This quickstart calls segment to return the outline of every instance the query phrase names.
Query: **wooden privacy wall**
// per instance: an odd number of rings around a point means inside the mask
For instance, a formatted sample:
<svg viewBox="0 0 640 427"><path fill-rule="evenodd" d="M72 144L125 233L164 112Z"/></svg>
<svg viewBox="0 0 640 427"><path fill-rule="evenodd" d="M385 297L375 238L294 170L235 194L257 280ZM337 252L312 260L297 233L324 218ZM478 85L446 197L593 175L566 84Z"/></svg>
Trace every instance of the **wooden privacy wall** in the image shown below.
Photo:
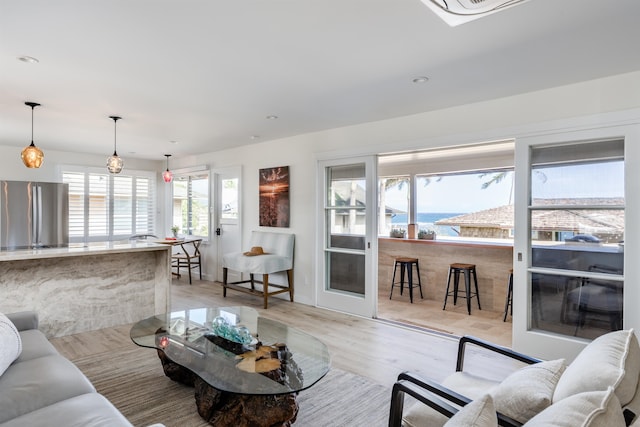
<svg viewBox="0 0 640 427"><path fill-rule="evenodd" d="M503 312L505 303L508 281L509 271L512 267L513 257L513 247L487 244L466 243L390 238L378 238L378 285L380 290L385 290L388 294L391 289L394 261L394 257L411 257L418 258L422 282L422 287L425 299L434 300L444 302L448 273L448 268L451 263L468 263L476 265L481 306L483 310ZM472 302L472 311L478 307L475 298ZM457 304L466 304L464 299ZM448 304L454 303L450 297ZM460 283L464 286L463 277ZM516 283L513 288L518 288ZM400 280L397 275L396 281Z"/></svg>

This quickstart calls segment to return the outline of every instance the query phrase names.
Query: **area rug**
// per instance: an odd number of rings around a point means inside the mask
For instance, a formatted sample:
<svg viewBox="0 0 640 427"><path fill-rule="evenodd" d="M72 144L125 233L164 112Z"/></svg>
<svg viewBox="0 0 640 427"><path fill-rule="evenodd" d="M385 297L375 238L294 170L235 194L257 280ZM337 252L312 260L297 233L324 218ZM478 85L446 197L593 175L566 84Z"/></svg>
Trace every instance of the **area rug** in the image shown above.
<svg viewBox="0 0 640 427"><path fill-rule="evenodd" d="M193 388L176 383L165 376L154 350L136 347L128 347L124 349L72 360L91 381L99 392L109 399L136 427L141 427L156 423L162 423L168 427L190 427L209 426L196 412ZM387 425L388 417L391 385L385 387L365 378L333 367L326 376L311 388L300 393L298 397L299 411L295 426L308 427L352 427L365 426L370 427Z"/></svg>

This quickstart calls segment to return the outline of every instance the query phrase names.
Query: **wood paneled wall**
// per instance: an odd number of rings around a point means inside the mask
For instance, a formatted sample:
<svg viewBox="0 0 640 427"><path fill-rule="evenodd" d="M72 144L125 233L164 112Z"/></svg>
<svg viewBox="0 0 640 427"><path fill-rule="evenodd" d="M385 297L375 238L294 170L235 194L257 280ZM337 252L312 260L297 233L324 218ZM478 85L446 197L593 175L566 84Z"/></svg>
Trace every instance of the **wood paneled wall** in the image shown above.
<svg viewBox="0 0 640 427"><path fill-rule="evenodd" d="M513 257L513 246L486 245L484 244L390 238L378 238L378 285L380 290L390 291L395 257L411 257L418 258L424 298L444 302L448 273L448 268L451 263L468 263L476 265L481 306L483 310L503 312L506 296L509 271L512 267ZM477 308L476 300L472 300L472 311ZM457 304L466 304L464 299ZM448 304L454 304L450 297ZM395 281L399 280L399 271Z"/></svg>

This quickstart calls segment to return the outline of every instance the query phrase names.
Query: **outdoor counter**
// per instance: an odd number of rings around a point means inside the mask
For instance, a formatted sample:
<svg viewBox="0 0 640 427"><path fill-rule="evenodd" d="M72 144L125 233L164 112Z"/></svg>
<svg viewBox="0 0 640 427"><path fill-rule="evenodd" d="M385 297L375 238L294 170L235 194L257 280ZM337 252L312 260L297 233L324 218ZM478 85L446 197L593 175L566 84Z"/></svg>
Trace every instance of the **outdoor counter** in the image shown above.
<svg viewBox="0 0 640 427"><path fill-rule="evenodd" d="M503 313L507 290L509 271L512 267L513 257L513 245L508 243L494 242L454 241L444 240L427 240L378 237L378 280L380 294L388 296L390 292L395 257L407 257L418 258L424 298L444 302L449 265L453 263L467 263L476 265L481 307L485 310ZM474 299L472 309L477 306Z"/></svg>
<svg viewBox="0 0 640 427"><path fill-rule="evenodd" d="M40 319L40 328L49 338L135 322L153 315L170 311L170 292L171 278L170 261L171 247L153 243L134 242L130 243L100 242L87 245L71 245L65 248L48 248L29 250L0 251L0 311L5 313L26 310L36 310Z"/></svg>

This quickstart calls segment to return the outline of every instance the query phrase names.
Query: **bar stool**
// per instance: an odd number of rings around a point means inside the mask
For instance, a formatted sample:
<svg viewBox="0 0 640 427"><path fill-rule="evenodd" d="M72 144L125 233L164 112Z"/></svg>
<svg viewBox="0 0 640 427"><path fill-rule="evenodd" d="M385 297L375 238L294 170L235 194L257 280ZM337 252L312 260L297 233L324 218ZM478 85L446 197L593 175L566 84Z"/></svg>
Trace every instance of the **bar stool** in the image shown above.
<svg viewBox="0 0 640 427"><path fill-rule="evenodd" d="M464 273L465 285L465 297L467 301L467 306L468 314L471 315L471 298L475 296L478 303L478 309L481 309L479 298L478 285L477 281L476 268L475 264L452 263L449 268L448 280L443 310L446 310L447 299L449 295L452 295L454 300L454 305L456 305L458 296L459 281L460 273ZM476 292L472 293L470 283L472 273ZM452 275L454 279L454 287L453 291L449 291Z"/></svg>
<svg viewBox="0 0 640 427"><path fill-rule="evenodd" d="M413 288L418 287L420 291L420 297L423 298L419 268L418 259L416 258L399 257L395 259L390 298L392 298L393 290L394 287L399 286L401 296L403 293L405 278L405 270L407 274L407 287L409 291L410 301L413 304ZM413 284L413 266L415 266L417 275L417 284ZM400 268L400 283L396 282L396 273L398 265Z"/></svg>
<svg viewBox="0 0 640 427"><path fill-rule="evenodd" d="M513 307L512 303L513 291L513 269L510 269L510 272L508 280L508 288L505 305L505 311L504 315L503 322L506 322L506 320L508 313L509 307L511 307L511 316L513 316Z"/></svg>

